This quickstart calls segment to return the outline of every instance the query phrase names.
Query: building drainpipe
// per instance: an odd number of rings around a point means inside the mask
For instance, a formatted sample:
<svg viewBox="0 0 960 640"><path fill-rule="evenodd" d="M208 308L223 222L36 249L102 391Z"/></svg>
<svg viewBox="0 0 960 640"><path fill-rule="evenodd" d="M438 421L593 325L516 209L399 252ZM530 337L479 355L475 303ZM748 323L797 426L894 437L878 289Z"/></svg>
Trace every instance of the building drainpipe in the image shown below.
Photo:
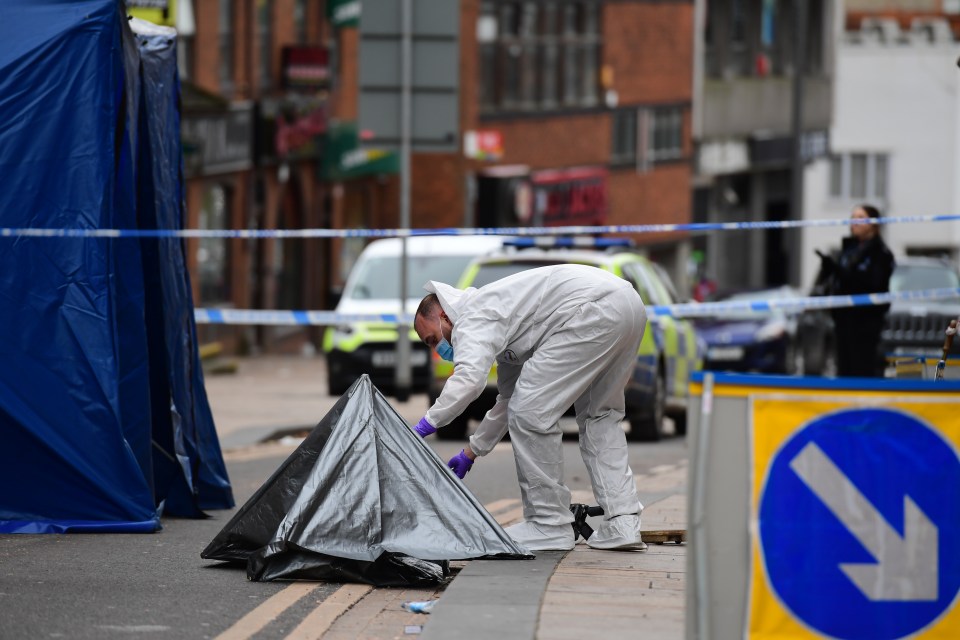
<svg viewBox="0 0 960 640"><path fill-rule="evenodd" d="M806 2L795 1L794 38L794 68L792 102L792 137L793 141L792 158L790 219L800 220L804 217L803 209L804 167L802 143L803 133L804 77L806 65L806 39L808 6ZM798 229L784 230L785 246L791 250L788 268L788 283L799 287L800 281L801 256L799 255L801 244L801 235Z"/></svg>

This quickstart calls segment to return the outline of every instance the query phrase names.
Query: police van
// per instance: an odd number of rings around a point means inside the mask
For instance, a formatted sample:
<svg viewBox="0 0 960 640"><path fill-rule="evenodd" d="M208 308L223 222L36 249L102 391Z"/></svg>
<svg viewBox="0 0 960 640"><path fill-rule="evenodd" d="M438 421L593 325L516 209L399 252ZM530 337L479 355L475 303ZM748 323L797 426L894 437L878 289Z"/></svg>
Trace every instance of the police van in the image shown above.
<svg viewBox="0 0 960 640"><path fill-rule="evenodd" d="M406 393L395 388L397 328L393 322L352 322L329 327L324 333L323 348L328 367L328 390L331 395L342 395L360 375L366 373L381 392L405 400ZM401 310L401 263L402 249L400 237L374 240L362 251L349 275L335 312L344 314L398 314ZM427 281L434 280L455 285L471 260L501 247L502 239L495 236L417 236L406 239L407 267L407 298L404 311L412 315L426 292L422 287ZM431 378L430 355L410 324L412 393L427 392Z"/></svg>

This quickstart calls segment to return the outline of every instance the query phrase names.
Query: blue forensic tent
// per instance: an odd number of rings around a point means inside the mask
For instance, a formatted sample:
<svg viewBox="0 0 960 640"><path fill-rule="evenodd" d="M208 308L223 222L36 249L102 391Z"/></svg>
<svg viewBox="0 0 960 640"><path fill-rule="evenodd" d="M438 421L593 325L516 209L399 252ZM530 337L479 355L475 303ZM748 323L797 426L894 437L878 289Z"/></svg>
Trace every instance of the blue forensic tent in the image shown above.
<svg viewBox="0 0 960 640"><path fill-rule="evenodd" d="M176 238L12 237L0 237L0 475L0 532L156 531L160 514L202 518L202 509L232 508L233 499L203 384L183 242ZM174 31L140 27L135 36L117 0L5 0L0 29L0 184L0 227L68 229L181 229L183 224L184 200Z"/></svg>

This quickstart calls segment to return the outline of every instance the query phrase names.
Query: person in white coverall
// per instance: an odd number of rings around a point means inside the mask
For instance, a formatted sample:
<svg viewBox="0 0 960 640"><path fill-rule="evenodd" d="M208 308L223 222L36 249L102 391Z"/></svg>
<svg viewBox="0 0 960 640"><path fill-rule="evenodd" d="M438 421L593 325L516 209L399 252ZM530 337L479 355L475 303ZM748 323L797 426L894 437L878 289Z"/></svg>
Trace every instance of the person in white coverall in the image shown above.
<svg viewBox="0 0 960 640"><path fill-rule="evenodd" d="M581 453L597 500L604 511L604 521L586 543L600 549L645 549L640 536L640 504L621 422L625 414L624 388L633 368L646 323L646 311L638 294L628 282L602 269L583 265L561 265L530 269L481 287L462 290L431 280L424 288L428 291L415 316L414 327L422 341L456 366L438 398L414 430L424 437L456 419L482 392L495 359L498 367L498 398L463 451L448 463L462 479L477 457L488 454L509 429L521 492L524 521L505 529L514 540L532 550L568 550L575 542L569 490L563 481L562 435L558 421L571 404L575 407Z"/></svg>

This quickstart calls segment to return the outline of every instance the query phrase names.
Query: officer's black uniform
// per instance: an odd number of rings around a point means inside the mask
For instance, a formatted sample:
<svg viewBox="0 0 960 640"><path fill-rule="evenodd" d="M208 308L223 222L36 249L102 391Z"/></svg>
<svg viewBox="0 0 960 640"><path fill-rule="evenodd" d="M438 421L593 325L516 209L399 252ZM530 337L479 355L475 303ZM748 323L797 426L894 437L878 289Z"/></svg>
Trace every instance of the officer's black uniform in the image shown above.
<svg viewBox="0 0 960 640"><path fill-rule="evenodd" d="M883 377L884 361L880 348L880 339L889 305L874 305L832 309L835 328L838 372L839 376ZM828 283L827 294L844 295L887 292L895 263L893 255L880 236L875 236L862 242L851 235L843 239L841 254L837 260L823 256L822 271Z"/></svg>

